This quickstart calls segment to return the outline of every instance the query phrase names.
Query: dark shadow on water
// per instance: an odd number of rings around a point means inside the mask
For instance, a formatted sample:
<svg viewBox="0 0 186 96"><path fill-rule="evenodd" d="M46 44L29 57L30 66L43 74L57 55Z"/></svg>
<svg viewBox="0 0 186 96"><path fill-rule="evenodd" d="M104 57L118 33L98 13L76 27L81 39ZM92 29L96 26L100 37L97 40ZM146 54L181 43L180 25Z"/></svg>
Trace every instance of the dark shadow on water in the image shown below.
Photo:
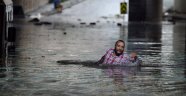
<svg viewBox="0 0 186 96"><path fill-rule="evenodd" d="M152 64L146 63L148 64L143 63L143 62L136 66L137 65L132 66L134 65L131 66L130 64L128 65L110 65L104 64L106 65L98 64L97 61L91 60L84 61L78 60L60 60L56 62L60 65L82 65L86 67L101 68L116 67L147 67L158 68L162 67L173 68L181 68L185 67L185 63L184 65L183 63L185 60L180 61L181 63L176 65L168 65L156 64Z"/></svg>
<svg viewBox="0 0 186 96"><path fill-rule="evenodd" d="M133 66L134 65L131 66L130 64L124 65L101 65L96 62L98 61L90 60L85 61L77 60L60 60L56 62L60 65L82 65L86 67L102 68L113 67L162 67L162 65L154 64L143 64L143 62L139 62L142 64L138 64Z"/></svg>
<svg viewBox="0 0 186 96"><path fill-rule="evenodd" d="M128 30L128 41L131 42L137 41L140 42L138 41L145 42L156 42L161 43L162 29L162 25L160 24L155 24L151 23L153 24L148 23L150 24L144 23L129 23Z"/></svg>
<svg viewBox="0 0 186 96"><path fill-rule="evenodd" d="M99 68L99 64L97 64L97 61L92 61L94 60L90 61L92 60L87 61L75 60L60 60L56 62L61 65L81 65L89 67L92 67Z"/></svg>
<svg viewBox="0 0 186 96"><path fill-rule="evenodd" d="M184 71L184 75L186 79L186 63L184 69L185 67ZM186 61L186 54L185 57L184 56L185 59L185 63Z"/></svg>
<svg viewBox="0 0 186 96"><path fill-rule="evenodd" d="M0 78L5 78L6 76L5 71L6 73L6 69L2 68L0 68Z"/></svg>
<svg viewBox="0 0 186 96"><path fill-rule="evenodd" d="M140 53L140 54L147 55L156 55L160 53L161 51L162 43L161 38L162 40L162 25L160 24L152 24L154 23L150 24L145 23L141 22L143 23L129 23L128 28L128 37L127 39L128 45L127 47L128 51L136 51Z"/></svg>

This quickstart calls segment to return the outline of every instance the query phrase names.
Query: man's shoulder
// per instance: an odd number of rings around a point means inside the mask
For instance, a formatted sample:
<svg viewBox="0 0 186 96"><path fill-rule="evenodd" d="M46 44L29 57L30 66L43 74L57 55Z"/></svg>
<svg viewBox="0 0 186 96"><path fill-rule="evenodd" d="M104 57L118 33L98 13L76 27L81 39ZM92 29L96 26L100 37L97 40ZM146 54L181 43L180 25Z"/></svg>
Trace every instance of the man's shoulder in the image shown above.
<svg viewBox="0 0 186 96"><path fill-rule="evenodd" d="M113 52L114 49L112 48L108 49L106 52L107 54Z"/></svg>
<svg viewBox="0 0 186 96"><path fill-rule="evenodd" d="M113 51L115 49L111 48L106 51Z"/></svg>

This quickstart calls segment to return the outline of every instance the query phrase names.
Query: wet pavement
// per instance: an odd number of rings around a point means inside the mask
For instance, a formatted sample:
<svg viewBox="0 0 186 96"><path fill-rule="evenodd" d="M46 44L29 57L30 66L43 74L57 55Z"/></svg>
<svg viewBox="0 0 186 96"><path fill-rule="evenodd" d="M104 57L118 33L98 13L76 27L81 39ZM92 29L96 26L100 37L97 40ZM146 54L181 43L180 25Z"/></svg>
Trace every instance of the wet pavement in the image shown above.
<svg viewBox="0 0 186 96"><path fill-rule="evenodd" d="M15 26L17 27L16 48L14 51L9 51L9 55L6 58L5 66L0 68L0 92L1 96L119 96L123 95L132 96L182 96L186 95L186 86L185 43L186 23L182 22L174 25L168 22L164 22L163 24L143 23L123 23L123 19L128 17L119 15L119 7L118 3L123 0L114 0L104 3L108 0L87 0L68 9L64 10L62 14L57 14L42 18L41 21L51 22L51 25L36 25L26 20L18 20ZM126 41L126 52L136 51L143 60L143 64L150 66L138 67L113 67L103 68L87 67L80 64L60 64L55 61L62 60L80 60L85 62L89 60L96 61L104 54L106 50L113 47L116 40L121 39ZM110 6L117 9L109 10ZM122 26L118 26L118 22L122 24Z"/></svg>

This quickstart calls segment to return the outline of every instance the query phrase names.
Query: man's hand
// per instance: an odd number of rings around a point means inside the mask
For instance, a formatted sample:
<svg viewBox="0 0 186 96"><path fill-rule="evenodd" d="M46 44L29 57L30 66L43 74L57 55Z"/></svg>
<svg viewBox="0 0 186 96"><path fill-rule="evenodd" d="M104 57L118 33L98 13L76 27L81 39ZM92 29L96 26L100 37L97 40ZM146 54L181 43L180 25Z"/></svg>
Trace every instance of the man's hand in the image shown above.
<svg viewBox="0 0 186 96"><path fill-rule="evenodd" d="M131 60L132 60L136 61L137 57L137 53L133 52L130 54Z"/></svg>

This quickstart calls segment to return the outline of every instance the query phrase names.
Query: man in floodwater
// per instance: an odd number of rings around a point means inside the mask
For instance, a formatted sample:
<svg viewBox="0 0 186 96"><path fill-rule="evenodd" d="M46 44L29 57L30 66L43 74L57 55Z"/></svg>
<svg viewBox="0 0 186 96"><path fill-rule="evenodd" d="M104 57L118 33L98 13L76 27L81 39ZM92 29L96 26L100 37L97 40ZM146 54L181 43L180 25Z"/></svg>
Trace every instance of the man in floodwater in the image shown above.
<svg viewBox="0 0 186 96"><path fill-rule="evenodd" d="M125 43L123 40L118 40L115 44L115 48L113 49L109 49L106 53L98 62L99 64L110 65L125 65L129 64L128 65L132 64L134 65L136 64L137 66L139 59L138 61L137 54L134 52L133 51L130 55L130 57L128 54L124 53Z"/></svg>

